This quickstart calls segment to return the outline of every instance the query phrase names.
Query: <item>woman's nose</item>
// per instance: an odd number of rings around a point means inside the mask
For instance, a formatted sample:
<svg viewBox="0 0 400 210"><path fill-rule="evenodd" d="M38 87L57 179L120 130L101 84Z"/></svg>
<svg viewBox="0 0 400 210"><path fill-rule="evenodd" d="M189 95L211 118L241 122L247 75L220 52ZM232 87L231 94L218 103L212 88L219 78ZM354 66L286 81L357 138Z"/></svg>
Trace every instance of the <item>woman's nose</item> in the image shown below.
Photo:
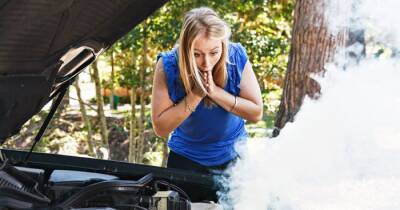
<svg viewBox="0 0 400 210"><path fill-rule="evenodd" d="M210 58L208 56L204 56L203 62L203 66L205 67L209 67L210 63Z"/></svg>

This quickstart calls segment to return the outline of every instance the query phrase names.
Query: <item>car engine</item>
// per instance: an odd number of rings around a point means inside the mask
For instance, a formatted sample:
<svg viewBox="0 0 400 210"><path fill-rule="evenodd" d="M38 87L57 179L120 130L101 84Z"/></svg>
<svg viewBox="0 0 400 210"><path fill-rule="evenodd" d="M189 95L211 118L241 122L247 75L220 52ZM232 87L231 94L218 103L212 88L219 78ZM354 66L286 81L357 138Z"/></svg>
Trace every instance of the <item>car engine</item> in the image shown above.
<svg viewBox="0 0 400 210"><path fill-rule="evenodd" d="M190 198L182 189L164 180L155 180L151 173L137 180L123 180L116 176L106 174L82 171L64 170L53 170L48 177L43 169L39 169L27 167L20 167L14 166L6 160L0 163L0 209L84 209L91 210L95 209L148 210L185 210L196 209L199 203L195 204L190 202ZM209 205L206 209L223 209L214 204L201 203L204 210L204 205Z"/></svg>

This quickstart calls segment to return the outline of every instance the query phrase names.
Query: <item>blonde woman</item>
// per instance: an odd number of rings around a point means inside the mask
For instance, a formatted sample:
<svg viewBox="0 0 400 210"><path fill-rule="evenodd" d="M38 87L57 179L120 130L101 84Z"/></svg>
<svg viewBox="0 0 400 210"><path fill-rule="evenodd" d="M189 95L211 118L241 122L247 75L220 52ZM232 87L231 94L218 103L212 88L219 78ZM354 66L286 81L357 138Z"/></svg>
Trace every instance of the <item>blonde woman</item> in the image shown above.
<svg viewBox="0 0 400 210"><path fill-rule="evenodd" d="M165 137L170 135L168 145L170 150L167 167L203 172L207 172L211 169L223 169L238 156L234 149L234 144L241 139L245 139L247 135L245 128L245 120L256 122L262 118L263 108L260 88L244 48L240 43L229 43L230 30L226 23L210 8L195 8L186 13L180 35L178 47L166 52L160 53L157 59L153 84L152 101L152 120L155 133L160 136Z"/></svg>

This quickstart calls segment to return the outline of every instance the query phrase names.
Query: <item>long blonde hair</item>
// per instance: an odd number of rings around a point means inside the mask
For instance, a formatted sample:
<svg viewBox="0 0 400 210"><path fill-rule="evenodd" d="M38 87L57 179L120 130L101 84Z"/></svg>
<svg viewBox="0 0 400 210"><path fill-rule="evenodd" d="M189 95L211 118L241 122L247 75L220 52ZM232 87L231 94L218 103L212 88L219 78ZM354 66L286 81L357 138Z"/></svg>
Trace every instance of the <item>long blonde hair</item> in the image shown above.
<svg viewBox="0 0 400 210"><path fill-rule="evenodd" d="M203 85L201 76L197 67L194 55L194 38L201 33L205 33L206 37L221 39L222 43L222 52L221 57L214 67L213 72L213 76L215 84L221 87L224 87L227 81L227 73L226 64L228 57L228 42L231 32L226 22L221 19L217 16L216 12L209 8L205 7L197 8L191 10L185 14L184 20L179 39L179 48L178 52L180 75L185 91L187 94L191 92L194 86L198 86L206 93L206 89ZM211 102L207 97L206 104L210 106Z"/></svg>

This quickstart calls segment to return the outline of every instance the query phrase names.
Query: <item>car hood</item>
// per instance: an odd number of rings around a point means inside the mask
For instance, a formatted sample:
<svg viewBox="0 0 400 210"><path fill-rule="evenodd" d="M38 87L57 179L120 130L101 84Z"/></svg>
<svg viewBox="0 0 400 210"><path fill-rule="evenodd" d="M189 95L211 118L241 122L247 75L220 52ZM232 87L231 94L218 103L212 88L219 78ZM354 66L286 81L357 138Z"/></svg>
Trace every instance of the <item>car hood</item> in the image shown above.
<svg viewBox="0 0 400 210"><path fill-rule="evenodd" d="M0 145L9 137L18 132L23 124L39 111L56 94L58 89L96 59L98 55L110 46L162 5L168 0L87 0L83 1L73 0L0 0Z"/></svg>

